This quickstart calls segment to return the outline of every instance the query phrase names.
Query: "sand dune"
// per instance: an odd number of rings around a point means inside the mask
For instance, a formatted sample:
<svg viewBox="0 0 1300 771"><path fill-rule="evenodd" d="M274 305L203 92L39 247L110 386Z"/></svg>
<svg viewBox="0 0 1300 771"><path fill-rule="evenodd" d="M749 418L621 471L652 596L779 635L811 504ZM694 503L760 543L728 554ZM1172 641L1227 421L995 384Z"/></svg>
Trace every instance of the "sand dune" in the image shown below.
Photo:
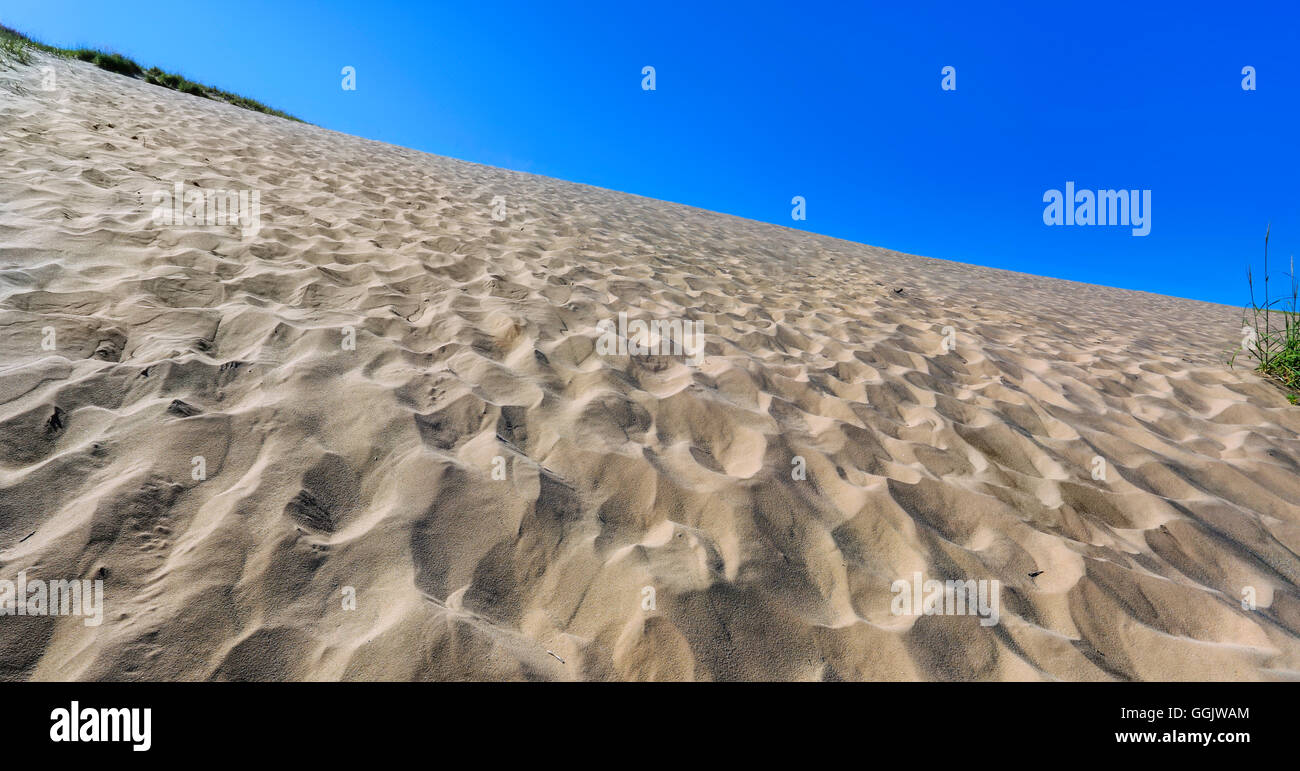
<svg viewBox="0 0 1300 771"><path fill-rule="evenodd" d="M0 578L103 580L102 624L69 615L0 616L0 679L792 679L1297 679L1300 671L1300 410L1252 372L1222 363L1240 337L1239 309L922 258L614 192L450 160L260 115L40 54L0 76ZM237 225L158 225L155 192L257 191L261 230L246 238ZM895 613L896 581L997 581L998 623L980 615ZM601 352L602 326L625 319L700 322L700 356ZM56 87L42 91L42 67L53 67Z"/></svg>

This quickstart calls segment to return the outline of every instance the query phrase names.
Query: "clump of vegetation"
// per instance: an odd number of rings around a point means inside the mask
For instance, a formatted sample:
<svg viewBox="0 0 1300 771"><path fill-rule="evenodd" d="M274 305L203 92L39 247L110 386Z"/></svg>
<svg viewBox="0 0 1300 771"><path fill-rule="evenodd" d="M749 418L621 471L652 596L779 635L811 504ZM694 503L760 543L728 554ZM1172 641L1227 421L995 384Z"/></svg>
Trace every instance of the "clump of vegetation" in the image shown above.
<svg viewBox="0 0 1300 771"><path fill-rule="evenodd" d="M29 64L30 58L25 43L20 39L7 36L0 36L0 60L7 62L13 61L22 64Z"/></svg>
<svg viewBox="0 0 1300 771"><path fill-rule="evenodd" d="M85 48L65 49L47 45L34 40L10 28L0 25L0 59L29 64L29 49L34 49L62 57L88 62L108 71L135 78L142 78L148 83L204 98L228 103L243 108L295 121L302 122L300 119L256 101L210 86L202 85L177 74L165 72L157 67L146 69L133 60L118 53Z"/></svg>
<svg viewBox="0 0 1300 771"><path fill-rule="evenodd" d="M203 97L207 96L205 89L200 85L181 76L173 73L167 73L155 67L145 73L146 82L190 94Z"/></svg>
<svg viewBox="0 0 1300 771"><path fill-rule="evenodd" d="M1300 340L1300 279L1295 272L1293 255L1287 277L1290 281L1289 291L1275 298L1270 295L1270 276L1268 264L1269 227L1266 231L1264 249L1263 301L1257 301L1253 276L1248 267L1247 274L1252 301L1243 318L1243 349L1257 364L1256 370L1289 390L1288 399L1292 404L1300 403ZM1229 362L1234 362L1238 352L1234 352Z"/></svg>
<svg viewBox="0 0 1300 771"><path fill-rule="evenodd" d="M74 51L75 58L92 63L103 69L132 77L138 77L143 73L143 69L134 61L117 53L107 53L90 49L78 49Z"/></svg>

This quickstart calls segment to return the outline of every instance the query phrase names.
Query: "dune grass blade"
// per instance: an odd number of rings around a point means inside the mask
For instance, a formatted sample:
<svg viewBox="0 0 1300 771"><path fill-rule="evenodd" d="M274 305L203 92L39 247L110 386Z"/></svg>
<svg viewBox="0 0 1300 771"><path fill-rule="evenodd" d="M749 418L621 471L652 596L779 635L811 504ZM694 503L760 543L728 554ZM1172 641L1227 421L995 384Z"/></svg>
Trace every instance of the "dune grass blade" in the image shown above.
<svg viewBox="0 0 1300 771"><path fill-rule="evenodd" d="M1300 401L1300 362L1300 277L1296 275L1293 256L1286 276L1289 280L1289 291L1280 297L1271 297L1268 255L1271 226L1266 229L1264 248L1263 302L1256 299L1253 272L1248 268L1247 275L1250 292L1250 305L1246 309L1243 319L1243 350L1257 363L1256 370L1289 390L1288 399L1294 404ZM1234 363L1238 351L1229 360Z"/></svg>

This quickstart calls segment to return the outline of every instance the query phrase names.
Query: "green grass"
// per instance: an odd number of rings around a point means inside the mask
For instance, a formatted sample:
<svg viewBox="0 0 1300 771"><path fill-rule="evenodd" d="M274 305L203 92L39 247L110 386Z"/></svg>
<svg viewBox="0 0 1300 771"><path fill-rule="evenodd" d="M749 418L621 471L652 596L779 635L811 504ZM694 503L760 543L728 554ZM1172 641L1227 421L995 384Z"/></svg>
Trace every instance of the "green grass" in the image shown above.
<svg viewBox="0 0 1300 771"><path fill-rule="evenodd" d="M26 64L30 62L29 50L33 49L59 56L91 63L105 70L133 78L142 79L148 83L204 98L228 103L243 108L299 122L298 118L270 107L260 102L210 86L202 85L177 74L165 72L155 67L145 69L135 61L118 53L85 48L65 49L47 45L0 24L0 61Z"/></svg>
<svg viewBox="0 0 1300 771"><path fill-rule="evenodd" d="M16 62L20 64L28 64L30 60L26 45L19 39L4 36L0 38L0 61L7 62Z"/></svg>
<svg viewBox="0 0 1300 771"><path fill-rule="evenodd" d="M1268 248L1270 226L1266 231L1264 245L1263 300L1257 302L1253 275L1248 267L1247 274L1252 304L1246 309L1243 319L1243 343L1242 348L1256 364L1257 371L1278 383L1289 391L1287 399L1293 404L1300 403L1300 341L1300 310L1297 306L1300 301L1300 278L1296 275L1292 256L1289 274L1284 274L1289 280L1289 290L1278 297L1271 297ZM1239 352L1233 352L1230 363L1234 362Z"/></svg>
<svg viewBox="0 0 1300 771"><path fill-rule="evenodd" d="M73 52L75 57L80 60L92 63L101 68L106 70L131 77L139 77L143 72L142 68L134 61L117 53L107 53L90 49L78 49Z"/></svg>

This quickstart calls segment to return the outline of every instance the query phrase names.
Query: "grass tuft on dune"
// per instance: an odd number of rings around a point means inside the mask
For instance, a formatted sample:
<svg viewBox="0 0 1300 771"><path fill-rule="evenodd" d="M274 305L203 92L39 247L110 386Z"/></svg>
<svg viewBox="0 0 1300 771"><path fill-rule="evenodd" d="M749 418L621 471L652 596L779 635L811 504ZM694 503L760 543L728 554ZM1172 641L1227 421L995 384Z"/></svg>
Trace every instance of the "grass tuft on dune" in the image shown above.
<svg viewBox="0 0 1300 771"><path fill-rule="evenodd" d="M0 35L0 62L8 62L12 61L22 64L28 64L30 61L26 46L22 40L6 35Z"/></svg>
<svg viewBox="0 0 1300 771"><path fill-rule="evenodd" d="M1300 355L1300 278L1295 273L1293 256L1290 272L1284 275L1290 279L1289 294L1285 293L1278 298L1270 295L1270 275L1268 265L1268 246L1271 227L1266 229L1264 248L1263 300L1257 302L1253 274L1248 267L1247 274L1251 297L1251 303L1243 320L1243 348L1257 364L1256 370L1289 390L1288 399L1294 405L1300 401Z"/></svg>
<svg viewBox="0 0 1300 771"><path fill-rule="evenodd" d="M0 25L0 60L25 64L30 63L29 48L55 55L87 62L108 71L134 78L142 78L148 83L204 98L228 103L243 108L295 121L302 122L299 118L256 101L212 86L202 85L175 73L168 73L156 67L146 69L133 60L119 53L87 48L66 49L44 44L4 25Z"/></svg>

